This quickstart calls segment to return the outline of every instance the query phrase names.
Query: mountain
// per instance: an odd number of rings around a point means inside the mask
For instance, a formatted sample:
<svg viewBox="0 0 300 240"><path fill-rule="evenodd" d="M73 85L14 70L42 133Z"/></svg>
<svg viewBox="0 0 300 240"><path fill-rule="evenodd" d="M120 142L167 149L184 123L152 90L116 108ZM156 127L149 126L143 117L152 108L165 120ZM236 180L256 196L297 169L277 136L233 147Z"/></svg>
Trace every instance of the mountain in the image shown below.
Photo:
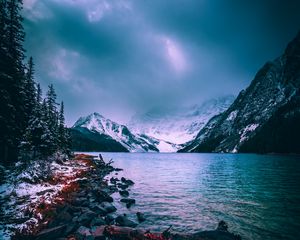
<svg viewBox="0 0 300 240"><path fill-rule="evenodd" d="M71 137L72 141L72 150L77 151L87 151L91 152L95 151L108 152L128 152L128 150L121 144L110 137L106 135L97 133L89 130L85 128L70 128Z"/></svg>
<svg viewBox="0 0 300 240"><path fill-rule="evenodd" d="M81 117L74 125L71 130L73 139L73 148L77 150L84 148L91 148L91 143L95 150L100 151L107 151L106 148L110 151L140 152L156 152L160 151L165 152L171 151L174 152L179 149L174 144L159 140L160 139L151 138L143 134L134 134L125 126L117 123L111 120L104 117L98 113L94 113L85 117Z"/></svg>
<svg viewBox="0 0 300 240"><path fill-rule="evenodd" d="M299 139L300 132L299 129L300 104L299 96L300 76L300 32L295 39L289 43L283 55L272 61L267 63L260 69L247 89L240 92L238 96L231 106L223 113L212 118L198 134L194 140L188 143L186 147L179 151L184 152L260 152L264 153L271 152L279 152L283 153L290 152L300 152Z"/></svg>
<svg viewBox="0 0 300 240"><path fill-rule="evenodd" d="M197 134L213 116L226 110L232 103L235 97L231 95L205 101L203 104L190 107L165 109L153 109L147 112L134 115L128 124L128 128L132 130L133 133L138 134L143 134L153 138L159 139L176 144L183 144L195 138Z"/></svg>

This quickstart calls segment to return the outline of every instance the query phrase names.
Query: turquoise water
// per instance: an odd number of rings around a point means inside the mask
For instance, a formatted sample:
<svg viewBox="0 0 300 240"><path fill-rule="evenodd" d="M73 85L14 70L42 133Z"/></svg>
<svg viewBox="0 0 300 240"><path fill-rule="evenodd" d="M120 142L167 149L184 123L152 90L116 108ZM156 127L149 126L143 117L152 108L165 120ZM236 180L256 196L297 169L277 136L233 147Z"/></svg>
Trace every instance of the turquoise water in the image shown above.
<svg viewBox="0 0 300 240"><path fill-rule="evenodd" d="M119 173L119 177L124 176L131 179L137 183L130 189L130 196L136 199L137 204L126 213L133 217L136 211L144 212L148 219L140 227L156 230L165 230L169 225L173 225L173 231L180 232L193 232L203 230L214 229L219 220L224 220L228 223L231 230L242 235L243 239L300 239L300 156L238 154L180 154L174 153L170 154L144 153L101 153L106 160L113 158L115 167L124 168L123 172ZM120 208L120 212L126 212L125 208Z"/></svg>

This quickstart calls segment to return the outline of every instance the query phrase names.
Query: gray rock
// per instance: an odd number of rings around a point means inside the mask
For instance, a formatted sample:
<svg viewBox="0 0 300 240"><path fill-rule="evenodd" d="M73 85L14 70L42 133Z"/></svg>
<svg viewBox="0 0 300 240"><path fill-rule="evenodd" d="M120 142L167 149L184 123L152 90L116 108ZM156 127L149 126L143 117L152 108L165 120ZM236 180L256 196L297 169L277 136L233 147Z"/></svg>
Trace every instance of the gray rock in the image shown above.
<svg viewBox="0 0 300 240"><path fill-rule="evenodd" d="M129 196L129 192L126 190L120 190L119 193L122 197L128 197Z"/></svg>
<svg viewBox="0 0 300 240"><path fill-rule="evenodd" d="M103 208L104 208L104 209L107 213L111 213L116 211L117 210L115 206L109 202L102 202L100 206Z"/></svg>
<svg viewBox="0 0 300 240"><path fill-rule="evenodd" d="M133 228L137 226L138 224L132 221L127 218L126 214L122 215L119 215L115 220L117 225L127 227L131 227Z"/></svg>
<svg viewBox="0 0 300 240"><path fill-rule="evenodd" d="M76 239L83 240L87 239L87 237L92 236L91 230L89 228L82 226L80 226L77 230L75 234L75 236L78 238Z"/></svg>
<svg viewBox="0 0 300 240"><path fill-rule="evenodd" d="M99 217L94 218L91 222L90 225L91 226L99 226L106 225L106 221L103 219Z"/></svg>
<svg viewBox="0 0 300 240"><path fill-rule="evenodd" d="M98 215L94 212L89 210L85 210L78 218L77 221L81 224L79 225L87 226L89 225L93 218L94 218Z"/></svg>
<svg viewBox="0 0 300 240"><path fill-rule="evenodd" d="M105 228L105 226L96 226L91 228L91 233L95 240L105 240L106 238L104 234Z"/></svg>
<svg viewBox="0 0 300 240"><path fill-rule="evenodd" d="M138 221L139 223L140 221L140 223L145 221L146 219L143 213L139 212L136 213L136 214Z"/></svg>
<svg viewBox="0 0 300 240"><path fill-rule="evenodd" d="M55 228L46 229L37 234L36 237L37 240L50 240L58 238L62 236L66 227L66 225L60 225L62 226L53 227Z"/></svg>
<svg viewBox="0 0 300 240"><path fill-rule="evenodd" d="M107 224L111 224L115 219L115 218L112 214L108 214L105 218L105 220Z"/></svg>

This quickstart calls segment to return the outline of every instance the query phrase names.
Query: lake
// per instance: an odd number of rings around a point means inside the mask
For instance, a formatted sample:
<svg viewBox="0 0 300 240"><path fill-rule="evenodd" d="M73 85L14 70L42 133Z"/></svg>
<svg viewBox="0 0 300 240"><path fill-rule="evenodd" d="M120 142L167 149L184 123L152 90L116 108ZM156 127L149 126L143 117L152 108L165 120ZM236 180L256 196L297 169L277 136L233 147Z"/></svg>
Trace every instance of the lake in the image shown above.
<svg viewBox="0 0 300 240"><path fill-rule="evenodd" d="M129 211L119 202L120 197L118 193L114 194L119 213L126 213L136 221L134 214L138 211L145 213L148 220L138 226L143 228L162 231L166 229L169 225L173 225L173 232L194 232L204 230L215 229L219 220L224 220L228 223L230 231L240 234L243 239L300 239L300 156L240 154L184 154L172 153L168 154L150 153L101 153L107 162L110 158L114 160L114 166L124 169L117 177L123 176L134 181L135 185L130 188L130 197L136 199L137 203Z"/></svg>

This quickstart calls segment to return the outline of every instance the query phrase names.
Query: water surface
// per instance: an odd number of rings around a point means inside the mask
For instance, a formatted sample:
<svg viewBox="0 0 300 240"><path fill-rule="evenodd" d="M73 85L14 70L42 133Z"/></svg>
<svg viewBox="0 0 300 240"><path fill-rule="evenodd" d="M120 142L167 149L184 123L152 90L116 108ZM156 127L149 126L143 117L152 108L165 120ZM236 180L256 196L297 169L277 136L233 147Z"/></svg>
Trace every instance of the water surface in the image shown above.
<svg viewBox="0 0 300 240"><path fill-rule="evenodd" d="M179 154L175 153L169 154L145 153L101 153L106 160L113 158L115 167L121 167L125 170L119 173L119 177L124 176L131 179L136 183L130 190L130 197L136 198L137 204L128 211L125 207L118 206L120 213L125 212L133 218L135 212L142 211L147 217L147 221L139 226L156 230L165 230L169 225L173 225L173 230L177 232L193 232L215 228L219 220L225 220L229 225L231 230L242 235L243 239L300 239L300 156L294 156L241 154ZM114 196L119 198L118 193Z"/></svg>

